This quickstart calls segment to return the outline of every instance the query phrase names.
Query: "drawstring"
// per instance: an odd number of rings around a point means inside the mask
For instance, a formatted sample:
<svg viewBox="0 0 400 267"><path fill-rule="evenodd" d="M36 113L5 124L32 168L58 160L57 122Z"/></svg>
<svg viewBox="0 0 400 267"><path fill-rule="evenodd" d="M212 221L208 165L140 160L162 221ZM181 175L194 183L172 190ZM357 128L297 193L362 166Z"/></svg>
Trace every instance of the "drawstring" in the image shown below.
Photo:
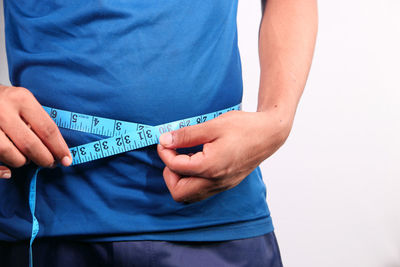
<svg viewBox="0 0 400 267"><path fill-rule="evenodd" d="M33 267L33 266L32 245L34 240L37 235L39 231L39 224L37 219L35 216L36 193L36 185L38 172L42 169L41 167L37 167L37 168L34 174L31 179L29 189L29 205L32 217L32 229L30 242L29 253L29 267Z"/></svg>

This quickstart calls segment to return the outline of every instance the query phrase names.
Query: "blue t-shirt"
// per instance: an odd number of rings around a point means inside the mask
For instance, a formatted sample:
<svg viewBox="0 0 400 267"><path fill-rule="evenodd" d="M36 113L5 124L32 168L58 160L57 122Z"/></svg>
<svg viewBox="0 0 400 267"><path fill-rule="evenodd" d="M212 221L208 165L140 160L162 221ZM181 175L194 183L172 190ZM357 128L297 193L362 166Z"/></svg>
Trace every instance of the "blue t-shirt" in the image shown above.
<svg viewBox="0 0 400 267"><path fill-rule="evenodd" d="M237 43L237 30L236 26L237 0L204 0L200 1L182 0L40 0L4 0L6 45L11 84L29 89L42 105L103 117L154 125L215 111L241 103L242 93L241 63ZM85 240L226 240L250 237L270 232L273 228L265 198L265 188L259 168L255 169L244 181L234 188L197 203L181 204L173 200L163 180L162 172L164 165L158 156L155 145L142 149L76 166L42 170L38 175L36 215L41 227L38 237L61 237ZM21 240L30 238L32 220L28 204L28 184L33 171L33 165L13 170L13 179L0 181L0 240ZM101 139L100 136L63 129L59 129L70 147Z"/></svg>

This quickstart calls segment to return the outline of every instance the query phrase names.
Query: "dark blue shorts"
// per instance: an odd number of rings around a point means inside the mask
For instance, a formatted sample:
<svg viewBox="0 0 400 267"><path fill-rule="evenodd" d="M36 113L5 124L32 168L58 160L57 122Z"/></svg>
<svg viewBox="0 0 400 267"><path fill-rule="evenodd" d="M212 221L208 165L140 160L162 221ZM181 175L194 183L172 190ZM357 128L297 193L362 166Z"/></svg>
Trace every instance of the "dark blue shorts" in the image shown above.
<svg viewBox="0 0 400 267"><path fill-rule="evenodd" d="M34 267L137 267L187 267L222 267L226 266L273 267L281 267L282 263L280 253L275 234L272 232L265 235L253 238L229 241L213 242L178 242L154 241L96 242L92 243L49 239L39 239L34 242L33 249ZM0 242L0 267L28 267L28 243L22 242L15 243Z"/></svg>

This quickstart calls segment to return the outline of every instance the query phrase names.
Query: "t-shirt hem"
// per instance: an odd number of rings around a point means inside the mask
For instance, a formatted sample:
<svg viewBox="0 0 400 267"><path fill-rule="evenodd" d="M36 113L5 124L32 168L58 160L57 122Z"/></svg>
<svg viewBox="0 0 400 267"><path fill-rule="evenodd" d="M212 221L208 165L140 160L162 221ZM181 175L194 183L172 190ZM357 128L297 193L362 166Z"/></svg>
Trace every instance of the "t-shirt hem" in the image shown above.
<svg viewBox="0 0 400 267"><path fill-rule="evenodd" d="M158 232L150 233L144 233L121 235L106 236L86 237L81 237L79 241L88 242L101 242L124 241L138 241L142 240L163 241L180 241L203 242L224 241L241 239L250 238L263 235L274 231L274 227L270 216L268 216L253 220L244 222L226 224L206 227L173 231Z"/></svg>

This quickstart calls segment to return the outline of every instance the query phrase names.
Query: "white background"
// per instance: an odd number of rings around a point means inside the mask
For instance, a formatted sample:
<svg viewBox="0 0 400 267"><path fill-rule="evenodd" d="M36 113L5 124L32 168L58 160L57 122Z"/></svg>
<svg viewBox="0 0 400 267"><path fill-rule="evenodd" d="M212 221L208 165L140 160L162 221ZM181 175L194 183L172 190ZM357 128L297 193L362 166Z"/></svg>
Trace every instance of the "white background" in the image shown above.
<svg viewBox="0 0 400 267"><path fill-rule="evenodd" d="M299 106L292 132L286 143L277 153L262 164L263 175L268 188L268 198L284 263L288 267L400 267L400 81L400 0L324 0L319 2L319 32L314 60L308 83ZM244 110L254 112L256 108L259 74L257 39L261 12L260 1L240 1L238 18L240 47L242 58L244 82ZM4 24L1 16L0 47L0 84L9 84L4 45Z"/></svg>
<svg viewBox="0 0 400 267"><path fill-rule="evenodd" d="M400 0L320 0L319 5L319 32L313 65L305 91L299 107L291 135L282 149L262 164L262 170L268 190L268 199L285 266L292 267L393 267L400 266L400 30ZM259 77L257 39L261 10L259 1L240 1L238 23L245 87L244 110L255 111Z"/></svg>

